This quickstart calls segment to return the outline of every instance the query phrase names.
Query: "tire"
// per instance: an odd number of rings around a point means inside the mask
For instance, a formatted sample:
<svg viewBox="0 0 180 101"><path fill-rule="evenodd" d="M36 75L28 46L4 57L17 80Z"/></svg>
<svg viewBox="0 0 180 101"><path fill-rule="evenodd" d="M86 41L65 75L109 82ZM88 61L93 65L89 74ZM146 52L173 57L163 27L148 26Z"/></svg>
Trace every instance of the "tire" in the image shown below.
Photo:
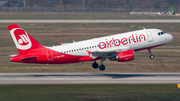
<svg viewBox="0 0 180 101"><path fill-rule="evenodd" d="M96 62L92 64L92 66L95 70L96 69L98 68L98 64Z"/></svg>
<svg viewBox="0 0 180 101"><path fill-rule="evenodd" d="M104 65L100 65L99 68L99 70L104 71L105 70L105 66Z"/></svg>
<svg viewBox="0 0 180 101"><path fill-rule="evenodd" d="M154 59L154 56L152 55L150 55L150 59Z"/></svg>

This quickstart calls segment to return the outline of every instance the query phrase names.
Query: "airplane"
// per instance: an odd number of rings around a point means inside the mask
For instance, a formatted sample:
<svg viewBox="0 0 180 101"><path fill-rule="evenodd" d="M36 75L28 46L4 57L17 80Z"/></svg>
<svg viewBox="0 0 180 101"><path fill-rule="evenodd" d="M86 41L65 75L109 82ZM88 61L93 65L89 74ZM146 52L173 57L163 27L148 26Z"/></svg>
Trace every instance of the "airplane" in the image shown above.
<svg viewBox="0 0 180 101"><path fill-rule="evenodd" d="M58 46L49 47L41 45L41 44L32 37L29 34L16 24L12 24L7 26L9 30L13 40L16 46L19 53L20 54L11 55L10 61L13 62L31 63L46 64L64 64L89 61L93 61L95 62L91 64L94 69L100 68L98 69L102 71L106 69L103 63L107 58L111 61L125 62L134 60L135 54L136 53L133 52L147 49L148 50L150 55L150 59L154 59L154 57L151 53L151 49L155 47L161 46L172 41L173 40L173 36L159 29L148 29L142 28L144 29L123 33L97 38L81 41L77 42L73 41L73 43L68 43L64 44L60 42ZM96 61L97 60L101 60L101 62L100 67Z"/></svg>

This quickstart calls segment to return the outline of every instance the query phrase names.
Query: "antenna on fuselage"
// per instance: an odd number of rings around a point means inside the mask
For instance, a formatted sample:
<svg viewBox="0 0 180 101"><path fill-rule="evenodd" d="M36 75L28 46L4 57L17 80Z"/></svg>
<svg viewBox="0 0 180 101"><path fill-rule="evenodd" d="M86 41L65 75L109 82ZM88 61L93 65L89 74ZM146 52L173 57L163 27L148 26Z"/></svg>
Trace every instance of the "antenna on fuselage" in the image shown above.
<svg viewBox="0 0 180 101"><path fill-rule="evenodd" d="M144 26L143 29L145 30Z"/></svg>

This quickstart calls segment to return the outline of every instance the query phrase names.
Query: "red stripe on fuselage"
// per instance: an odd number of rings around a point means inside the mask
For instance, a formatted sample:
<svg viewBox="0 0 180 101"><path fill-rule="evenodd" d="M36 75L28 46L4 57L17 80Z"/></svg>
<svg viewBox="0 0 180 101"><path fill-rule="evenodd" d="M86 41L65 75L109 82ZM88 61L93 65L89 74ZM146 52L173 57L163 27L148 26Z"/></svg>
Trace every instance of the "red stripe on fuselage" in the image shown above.
<svg viewBox="0 0 180 101"><path fill-rule="evenodd" d="M160 45L149 47L143 48L134 50L134 51L138 51L142 50L149 49L157 47L164 45L166 44L162 44Z"/></svg>
<svg viewBox="0 0 180 101"><path fill-rule="evenodd" d="M12 57L11 56L11 60L10 58L11 62L16 62L31 63L47 64L62 64L73 63L83 61L93 61L101 58L92 59L92 57L88 56L78 56L66 54L58 52L55 51L50 49L45 48L41 48L39 49L33 50L28 52L27 54L19 55ZM29 57L37 57L35 58L27 58ZM28 59L23 59L26 58Z"/></svg>

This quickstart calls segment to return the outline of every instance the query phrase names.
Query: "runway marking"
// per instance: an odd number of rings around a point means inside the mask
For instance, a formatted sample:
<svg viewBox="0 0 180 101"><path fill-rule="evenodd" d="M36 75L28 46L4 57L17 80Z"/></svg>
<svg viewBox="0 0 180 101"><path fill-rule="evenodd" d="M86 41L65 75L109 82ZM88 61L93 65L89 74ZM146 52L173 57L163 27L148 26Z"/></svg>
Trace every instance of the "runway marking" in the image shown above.
<svg viewBox="0 0 180 101"><path fill-rule="evenodd" d="M10 85L29 84L176 84L180 83L180 73L0 73L0 85Z"/></svg>

